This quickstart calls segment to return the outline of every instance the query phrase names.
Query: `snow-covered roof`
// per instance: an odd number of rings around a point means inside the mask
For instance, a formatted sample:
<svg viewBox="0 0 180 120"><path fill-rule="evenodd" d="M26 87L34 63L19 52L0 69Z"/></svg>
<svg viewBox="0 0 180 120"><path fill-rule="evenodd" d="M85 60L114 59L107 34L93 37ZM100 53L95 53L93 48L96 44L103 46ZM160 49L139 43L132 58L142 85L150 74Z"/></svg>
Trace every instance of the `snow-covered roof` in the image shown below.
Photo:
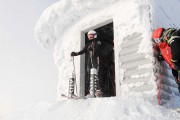
<svg viewBox="0 0 180 120"><path fill-rule="evenodd" d="M60 0L60 1L54 4L45 10L41 16L36 26L35 31L35 36L38 42L42 47L47 48L51 48L55 43L58 38L58 36L63 34L63 33L68 27L72 26L78 21L84 17L92 13L96 13L96 11L101 10L118 2L118 0L87 0L89 1L81 0Z"/></svg>

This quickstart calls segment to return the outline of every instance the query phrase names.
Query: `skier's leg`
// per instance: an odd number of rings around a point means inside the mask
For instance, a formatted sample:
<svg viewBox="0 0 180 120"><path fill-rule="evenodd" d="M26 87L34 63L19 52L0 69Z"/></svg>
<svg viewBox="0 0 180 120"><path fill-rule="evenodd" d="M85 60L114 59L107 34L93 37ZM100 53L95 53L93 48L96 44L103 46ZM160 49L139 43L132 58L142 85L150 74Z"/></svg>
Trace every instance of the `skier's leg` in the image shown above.
<svg viewBox="0 0 180 120"><path fill-rule="evenodd" d="M90 83L89 87L90 85L89 92L89 94L85 97L94 97L95 93L95 82L94 84L95 80L95 70L92 57L92 51L89 51L90 65L91 65L90 72Z"/></svg>
<svg viewBox="0 0 180 120"><path fill-rule="evenodd" d="M177 83L178 81L177 82L178 77L178 71L173 69L172 68L172 73L176 80Z"/></svg>
<svg viewBox="0 0 180 120"><path fill-rule="evenodd" d="M175 69L177 72L178 73L174 73L174 74L177 79L177 83L179 87L178 86L180 92L180 46L179 48L180 44L180 39L178 38L177 38L173 40L175 41L173 42L172 42L171 46L172 60L173 64L174 62Z"/></svg>
<svg viewBox="0 0 180 120"><path fill-rule="evenodd" d="M96 94L95 93L96 97L102 97L102 93L100 85L99 71L99 66L100 60L99 62L99 57L95 57L95 63L94 63L97 69L97 73L95 78L95 82L96 88L95 86Z"/></svg>
<svg viewBox="0 0 180 120"><path fill-rule="evenodd" d="M96 80L95 78L96 81L95 80L96 85L96 86L95 90L100 89L99 78L98 74L99 70L99 57L97 57L95 58L97 62L95 63L94 63L97 70Z"/></svg>
<svg viewBox="0 0 180 120"><path fill-rule="evenodd" d="M180 91L180 82L178 80L178 71L177 71L173 69L172 68L172 73L175 78L176 84L177 82L179 93Z"/></svg>
<svg viewBox="0 0 180 120"><path fill-rule="evenodd" d="M173 64L174 62L175 68L176 70L180 70L180 38L176 38L175 40L174 38L174 43L173 41L170 47L171 47L172 59Z"/></svg>
<svg viewBox="0 0 180 120"><path fill-rule="evenodd" d="M85 95L89 95L90 93L90 71L92 67L90 55L90 53L87 58L86 70L86 74L85 79L86 77L85 82Z"/></svg>

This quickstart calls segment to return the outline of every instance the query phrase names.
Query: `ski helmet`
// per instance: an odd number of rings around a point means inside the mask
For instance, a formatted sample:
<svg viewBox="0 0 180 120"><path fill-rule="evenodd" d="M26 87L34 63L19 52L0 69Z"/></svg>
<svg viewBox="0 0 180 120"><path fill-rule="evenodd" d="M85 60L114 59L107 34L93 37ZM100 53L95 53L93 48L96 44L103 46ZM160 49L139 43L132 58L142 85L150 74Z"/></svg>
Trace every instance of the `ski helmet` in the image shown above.
<svg viewBox="0 0 180 120"><path fill-rule="evenodd" d="M96 38L97 38L97 34L96 31L92 30L91 29L88 33L89 36L90 34L95 36L93 37Z"/></svg>
<svg viewBox="0 0 180 120"><path fill-rule="evenodd" d="M157 28L157 29L153 31L152 36L152 37L156 43L160 43L162 41L162 37L163 33L165 30L164 28Z"/></svg>

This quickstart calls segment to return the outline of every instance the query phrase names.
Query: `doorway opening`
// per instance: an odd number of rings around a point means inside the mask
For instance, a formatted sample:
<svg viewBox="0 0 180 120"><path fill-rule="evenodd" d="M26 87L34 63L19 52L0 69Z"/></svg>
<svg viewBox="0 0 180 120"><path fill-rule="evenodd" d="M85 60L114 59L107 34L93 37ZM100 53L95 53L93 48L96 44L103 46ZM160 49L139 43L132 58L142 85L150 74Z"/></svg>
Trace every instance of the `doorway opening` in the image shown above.
<svg viewBox="0 0 180 120"><path fill-rule="evenodd" d="M94 29L97 33L97 41L98 39L101 43L101 48L99 52L99 68L98 72L99 82L99 86L103 94L103 97L107 97L116 96L116 92L115 77L115 67L114 50L114 33L113 22L110 23L105 25L98 28ZM87 64L89 55L86 52L85 57L85 95L89 94L90 78L90 72ZM87 33L85 33L85 46L89 41L87 37Z"/></svg>

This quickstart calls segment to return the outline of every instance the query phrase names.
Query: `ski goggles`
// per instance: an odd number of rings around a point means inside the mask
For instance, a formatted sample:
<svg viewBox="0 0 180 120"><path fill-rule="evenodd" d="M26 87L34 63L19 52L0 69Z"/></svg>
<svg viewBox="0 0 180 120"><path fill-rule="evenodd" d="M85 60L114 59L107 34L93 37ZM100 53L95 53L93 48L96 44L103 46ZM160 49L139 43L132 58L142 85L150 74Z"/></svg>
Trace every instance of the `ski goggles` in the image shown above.
<svg viewBox="0 0 180 120"><path fill-rule="evenodd" d="M94 37L94 34L88 34L89 37Z"/></svg>
<svg viewBox="0 0 180 120"><path fill-rule="evenodd" d="M154 40L158 45L161 41L161 39L159 38L154 38Z"/></svg>

